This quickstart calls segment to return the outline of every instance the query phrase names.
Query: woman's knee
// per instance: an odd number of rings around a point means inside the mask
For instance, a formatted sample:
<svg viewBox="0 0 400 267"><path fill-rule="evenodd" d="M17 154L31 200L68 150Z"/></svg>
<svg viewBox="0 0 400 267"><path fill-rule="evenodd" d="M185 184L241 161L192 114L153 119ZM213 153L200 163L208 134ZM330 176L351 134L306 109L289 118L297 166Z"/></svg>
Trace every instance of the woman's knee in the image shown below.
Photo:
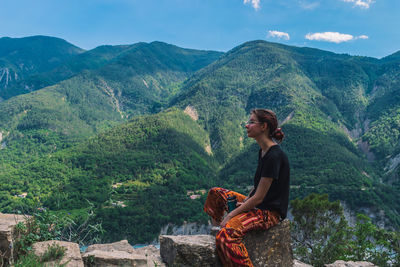
<svg viewBox="0 0 400 267"><path fill-rule="evenodd" d="M227 190L220 187L214 187L210 189L207 196L207 199L212 200L212 201L224 199L224 191Z"/></svg>
<svg viewBox="0 0 400 267"><path fill-rule="evenodd" d="M220 187L214 187L210 189L208 193L209 194L218 194L218 192L220 192L222 188Z"/></svg>

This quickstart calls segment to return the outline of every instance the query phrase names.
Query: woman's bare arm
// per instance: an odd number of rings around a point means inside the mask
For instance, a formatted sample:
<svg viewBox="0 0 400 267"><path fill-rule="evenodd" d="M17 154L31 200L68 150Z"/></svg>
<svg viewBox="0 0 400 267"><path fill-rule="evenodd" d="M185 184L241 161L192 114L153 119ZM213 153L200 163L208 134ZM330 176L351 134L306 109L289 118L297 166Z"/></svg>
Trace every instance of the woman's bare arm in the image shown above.
<svg viewBox="0 0 400 267"><path fill-rule="evenodd" d="M270 187L273 180L272 178L262 177L260 180L259 184L256 191L254 195L246 200L238 207L227 215L223 221L221 222L220 226L224 227L229 220L235 216L241 213L245 212L254 208L263 201Z"/></svg>

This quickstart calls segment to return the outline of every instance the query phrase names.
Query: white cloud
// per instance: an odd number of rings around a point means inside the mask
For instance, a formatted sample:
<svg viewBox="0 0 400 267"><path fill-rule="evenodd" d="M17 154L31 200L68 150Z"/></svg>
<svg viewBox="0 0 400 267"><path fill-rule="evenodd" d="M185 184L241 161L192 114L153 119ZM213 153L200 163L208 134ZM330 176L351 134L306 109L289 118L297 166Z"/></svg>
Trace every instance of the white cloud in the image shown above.
<svg viewBox="0 0 400 267"><path fill-rule="evenodd" d="M318 2L311 2L300 0L298 2L301 8L304 9L308 10L312 10L318 7L321 4Z"/></svg>
<svg viewBox="0 0 400 267"><path fill-rule="evenodd" d="M272 30L268 31L268 37L281 38L286 39L284 40L289 40L290 38L289 34L284 32L274 31L270 31Z"/></svg>
<svg viewBox="0 0 400 267"><path fill-rule="evenodd" d="M243 2L244 4L251 3L251 4L255 10L258 10L260 7L260 0L243 0Z"/></svg>
<svg viewBox="0 0 400 267"><path fill-rule="evenodd" d="M355 38L357 39L368 39L369 37L365 35L361 35L357 37Z"/></svg>
<svg viewBox="0 0 400 267"><path fill-rule="evenodd" d="M354 5L359 7L368 9L370 6L374 1L372 0L343 0L341 1L354 3Z"/></svg>
<svg viewBox="0 0 400 267"><path fill-rule="evenodd" d="M368 39L368 36L364 35L361 35L357 37L352 36L354 35L340 33L338 32L323 32L321 33L308 33L305 37L306 39L311 40L322 41L338 43L347 42L352 40L361 39Z"/></svg>
<svg viewBox="0 0 400 267"><path fill-rule="evenodd" d="M347 34L343 34L336 32L325 32L321 33L309 33L304 37L309 40L324 41L338 43L349 41L353 39L354 37L351 35Z"/></svg>

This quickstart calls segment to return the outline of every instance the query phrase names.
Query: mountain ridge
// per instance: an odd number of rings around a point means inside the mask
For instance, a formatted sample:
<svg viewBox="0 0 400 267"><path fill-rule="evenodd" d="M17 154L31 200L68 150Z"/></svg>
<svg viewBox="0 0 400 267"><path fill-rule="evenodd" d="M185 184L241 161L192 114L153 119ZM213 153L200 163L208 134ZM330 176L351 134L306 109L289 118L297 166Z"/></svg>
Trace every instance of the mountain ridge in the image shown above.
<svg viewBox="0 0 400 267"><path fill-rule="evenodd" d="M12 38L6 37L0 38L0 74L0 97L7 98L14 96L16 91L20 93L24 93L29 92L29 88L17 88L19 87L13 88L13 84L17 83L21 79L30 75L47 71L57 66L70 58L83 52L84 50L71 44L60 38L44 36L30 36L32 37L16 38Z"/></svg>
<svg viewBox="0 0 400 267"><path fill-rule="evenodd" d="M394 62L384 63L377 59L337 54L316 49L293 47L261 41L252 41L243 44L223 54L188 50L158 42L119 47L104 65L95 63L96 68L85 70L70 78L26 95L16 96L0 103L0 131L7 146L0 151L1 163L0 179L5 182L0 187L0 199L4 205L18 207L17 203L32 201L39 196L41 182L51 184L51 177L57 177L59 185L45 204L60 203L59 207L82 208L84 198L91 200L97 208L98 214L109 229L117 229L113 221L118 213L135 221L142 215L149 215L145 209L111 210L106 199L114 179L129 179L129 173L138 173L153 166L163 166L160 170L147 172L131 179L143 203L147 196L155 206L168 198L168 190L157 183L177 171L190 174L191 189L179 183L171 197L180 201L189 201L186 190L207 189L196 188L216 185L223 186L245 193L255 169L257 145L247 137L243 125L253 108L266 107L275 111L287 136L281 147L288 154L292 168L291 198L303 197L310 193L328 193L331 199L344 201L355 212L371 207L371 212L385 215L385 224L398 228L400 224L400 207L396 200L400 195L399 168L396 164L400 149L398 140L400 107L396 97L399 86L400 70ZM140 132L150 128L155 137L165 125L161 121L172 115L177 114L159 139L145 134L139 138L146 145L140 148L129 145L123 146L119 140L129 136L129 132L120 130L133 121ZM190 220L205 220L205 214L201 215L201 203L204 197L194 204L198 210L188 212ZM120 147L136 160L128 161L138 169L131 169L116 149ZM164 166L157 153L168 156L171 151L178 153ZM34 196L23 201L13 198L26 189ZM152 234L132 233L128 238L133 239L136 234L143 240L155 234L153 230L144 227ZM373 163L369 163L361 144L377 157ZM32 186L23 183L28 174L38 178ZM176 129L187 129L187 125L195 130L183 135ZM93 149L83 150L92 140L97 140ZM190 164L191 159L204 167L200 170ZM214 177L202 184L196 177ZM182 110L191 110L193 118L185 117ZM201 154L197 143L198 134L202 136ZM105 192L103 197L94 192L97 187ZM132 201L121 194L117 201ZM61 194L63 186L68 187L68 194ZM104 175L93 170L105 168ZM91 185L91 190L83 192L85 185ZM81 196L72 190L80 187ZM49 164L56 156L60 162ZM120 169L114 169L113 165L122 164ZM180 152L194 153L187 157ZM68 181L73 181L76 186L70 186ZM113 172L107 174L107 165ZM128 139L134 144L136 138ZM150 178L148 185L142 183ZM147 186L153 189L146 193ZM100 47L106 50L114 47ZM168 221L161 218L158 222Z"/></svg>
<svg viewBox="0 0 400 267"><path fill-rule="evenodd" d="M369 137L368 142L372 143L368 127L360 128L369 117L367 111L371 104L369 98L370 86L380 79L379 66L370 66L379 61L345 55L338 55L327 53L321 58L312 54L308 49L306 55L299 55L300 48L296 48L295 55L289 50L281 51L283 46L261 41L244 43L226 54L218 61L200 71L201 79L196 76L185 82L181 95L174 99L171 104L183 108L189 105L195 108L199 116L199 120L210 133L213 153L222 158L222 170L219 177L221 183L225 183L232 188L238 183L245 183L244 177L251 177L255 162L247 164L244 159L249 152L242 152L246 142L246 136L240 125L240 121L244 121L252 108L267 107L277 112L278 118L282 121L291 113L291 120L282 126L287 133L287 138L283 145L292 160L294 176L293 184L298 188L293 189L294 197L304 196L306 192L310 193L319 186L318 192L329 193L333 199L346 199L354 210L355 206L375 205L384 206L388 199L396 199L399 191L389 189L385 184L376 183L382 168L370 166L363 151L357 147ZM399 220L387 204L385 210L395 222ZM330 182L343 185L335 189L330 186ZM238 161L234 158L242 153L246 156ZM385 94L390 100L394 97L390 94ZM304 151L312 151L311 155L306 155ZM371 146L372 152L379 146ZM295 140L298 135L302 142ZM343 163L337 161L346 158ZM250 76L251 83L246 82ZM223 161L228 156L227 163ZM232 166L247 166L242 168ZM316 58L322 61L315 62ZM388 197L384 195L387 190ZM395 135L392 140L397 140Z"/></svg>

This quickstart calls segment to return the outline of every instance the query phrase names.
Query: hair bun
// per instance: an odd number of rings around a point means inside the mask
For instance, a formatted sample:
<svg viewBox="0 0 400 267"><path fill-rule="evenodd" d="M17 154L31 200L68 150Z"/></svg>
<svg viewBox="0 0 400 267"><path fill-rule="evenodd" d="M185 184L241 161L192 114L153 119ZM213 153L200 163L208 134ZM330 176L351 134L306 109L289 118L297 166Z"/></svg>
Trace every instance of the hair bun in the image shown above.
<svg viewBox="0 0 400 267"><path fill-rule="evenodd" d="M278 128L273 132L272 137L277 140L280 144L283 140L285 135L284 134L281 128Z"/></svg>

